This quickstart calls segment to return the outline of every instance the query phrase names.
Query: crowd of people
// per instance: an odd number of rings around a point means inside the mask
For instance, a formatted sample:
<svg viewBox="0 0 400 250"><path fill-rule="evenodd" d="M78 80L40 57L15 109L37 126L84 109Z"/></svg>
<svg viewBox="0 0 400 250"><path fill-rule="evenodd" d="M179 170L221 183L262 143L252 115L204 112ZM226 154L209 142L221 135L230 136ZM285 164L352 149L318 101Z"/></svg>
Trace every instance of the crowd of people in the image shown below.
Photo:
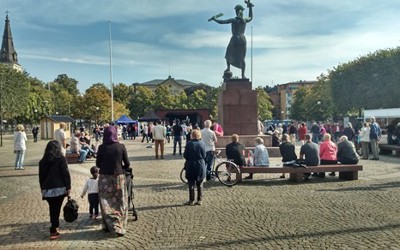
<svg viewBox="0 0 400 250"><path fill-rule="evenodd" d="M197 124L193 125L184 121L174 120L172 124L165 124L159 119L155 124L151 122L141 124L139 128L133 125L120 125L106 124L102 127L96 126L91 136L83 129L73 131L70 142L66 140L65 124L60 122L60 128L55 131L54 135L55 139L48 142L42 159L39 164L39 180L43 199L48 202L51 226L50 231L50 239L56 239L60 236L59 225L59 219L61 208L64 198L70 195L71 183L67 162L65 157L67 153L75 153L79 155L79 162L85 162L88 157L96 157L96 165L90 169L90 178L86 181L81 194L82 199L88 192L89 216L95 220L101 220L104 231L111 232L118 236L123 236L126 232L128 205L125 171L132 171L126 148L120 141L130 139L135 140L138 135L142 135L141 142L154 143L155 159L163 159L165 154L164 143L169 143L172 136L173 148L172 155L180 154L185 159L186 177L188 181L189 198L185 205L203 205L203 182L213 180L212 167L214 163L216 146L219 137L225 135L222 126L213 120L206 120L201 129ZM363 159L370 159L368 155L372 154L372 160L379 160L378 143L382 134L381 129L374 117L370 117L370 122L364 122L362 128L355 130L350 122L343 128L337 123L327 126L323 124L313 123L309 130L304 122L296 125L293 121L290 125L278 124L272 128L272 147L278 147L282 157L282 166L293 166L301 164L309 166L340 164L358 164L360 154ZM262 136L254 138L254 149L248 149L246 161L246 146L240 143L238 134L231 134L231 143L226 145L226 156L238 166L251 165L261 167L269 167L269 154ZM14 147L16 156L15 169L23 169L23 164L27 138L22 125L17 125L14 137ZM397 143L399 137L398 132L400 124L391 131L392 143ZM326 173L312 173L304 176L305 180L309 179L311 175L315 177L324 178ZM295 144L300 141L300 155L296 155ZM245 179L253 179L253 174L249 174ZM184 149L182 143L185 139L186 143ZM281 174L280 178L285 178L285 174ZM194 196L197 188L197 197ZM335 176L334 171L330 175Z"/></svg>

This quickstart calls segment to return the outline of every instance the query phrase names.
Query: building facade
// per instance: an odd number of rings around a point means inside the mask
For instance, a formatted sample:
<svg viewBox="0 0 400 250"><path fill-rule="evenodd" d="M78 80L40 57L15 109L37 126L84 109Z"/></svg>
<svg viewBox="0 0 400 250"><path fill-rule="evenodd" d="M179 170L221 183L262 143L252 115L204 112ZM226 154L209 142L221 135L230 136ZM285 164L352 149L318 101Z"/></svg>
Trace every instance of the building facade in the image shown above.
<svg viewBox="0 0 400 250"><path fill-rule="evenodd" d="M277 109L276 119L285 120L291 119L291 109L294 99L294 95L297 90L302 87L312 86L317 81L304 81L300 80L300 81L286 83L277 85L276 91L269 93L270 98L273 104Z"/></svg>

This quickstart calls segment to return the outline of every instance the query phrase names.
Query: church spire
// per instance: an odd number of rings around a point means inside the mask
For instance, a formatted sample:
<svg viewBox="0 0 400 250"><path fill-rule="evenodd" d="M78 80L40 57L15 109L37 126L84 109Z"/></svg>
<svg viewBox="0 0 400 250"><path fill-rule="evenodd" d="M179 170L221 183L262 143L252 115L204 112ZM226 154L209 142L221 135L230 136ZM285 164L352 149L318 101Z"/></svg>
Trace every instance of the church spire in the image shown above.
<svg viewBox="0 0 400 250"><path fill-rule="evenodd" d="M1 63L16 64L18 64L18 61L17 54L14 47L12 35L11 31L10 22L8 15L8 10L6 13L5 25L4 28L3 38L1 47L0 60Z"/></svg>

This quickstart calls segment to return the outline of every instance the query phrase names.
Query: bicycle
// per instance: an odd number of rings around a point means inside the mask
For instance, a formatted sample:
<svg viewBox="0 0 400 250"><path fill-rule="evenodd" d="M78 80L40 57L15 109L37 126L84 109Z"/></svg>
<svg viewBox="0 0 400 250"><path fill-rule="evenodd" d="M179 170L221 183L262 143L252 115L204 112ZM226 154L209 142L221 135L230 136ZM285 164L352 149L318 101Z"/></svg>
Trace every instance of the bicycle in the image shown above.
<svg viewBox="0 0 400 250"><path fill-rule="evenodd" d="M239 167L232 161L228 159L224 159L220 156L221 150L214 152L214 163L213 163L211 171L212 179L215 179L215 176L223 185L230 186L234 186L238 181L238 176L240 172ZM183 183L187 183L188 182L186 178L185 179L186 174L186 170L184 166L180 173L180 178Z"/></svg>

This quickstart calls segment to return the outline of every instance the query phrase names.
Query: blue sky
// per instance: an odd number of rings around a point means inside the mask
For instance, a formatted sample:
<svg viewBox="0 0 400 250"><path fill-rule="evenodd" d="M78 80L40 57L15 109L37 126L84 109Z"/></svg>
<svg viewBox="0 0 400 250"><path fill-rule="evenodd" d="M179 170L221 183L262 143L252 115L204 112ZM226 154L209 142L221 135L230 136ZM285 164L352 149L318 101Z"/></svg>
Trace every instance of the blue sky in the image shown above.
<svg viewBox="0 0 400 250"><path fill-rule="evenodd" d="M30 75L46 82L52 81L60 74L65 74L79 81L78 88L83 92L94 83L110 84L109 61L109 20L111 21L113 82L129 84L157 79L165 79L170 75L176 79L182 79L217 86L221 83L226 64L224 58L225 50L230 38L230 25L222 25L206 20L214 15L223 12L223 18L234 17L234 6L244 2L227 0L108 0L52 0L2 0L3 21L8 10L16 49L20 63ZM254 0L254 20L247 25L246 35L248 47L246 61L247 65L246 76L251 78L251 30L253 30L253 87L280 84L292 81L305 80L312 80L336 66L380 49L393 48L400 45L400 0L324 0ZM235 76L240 76L240 70L232 67Z"/></svg>

